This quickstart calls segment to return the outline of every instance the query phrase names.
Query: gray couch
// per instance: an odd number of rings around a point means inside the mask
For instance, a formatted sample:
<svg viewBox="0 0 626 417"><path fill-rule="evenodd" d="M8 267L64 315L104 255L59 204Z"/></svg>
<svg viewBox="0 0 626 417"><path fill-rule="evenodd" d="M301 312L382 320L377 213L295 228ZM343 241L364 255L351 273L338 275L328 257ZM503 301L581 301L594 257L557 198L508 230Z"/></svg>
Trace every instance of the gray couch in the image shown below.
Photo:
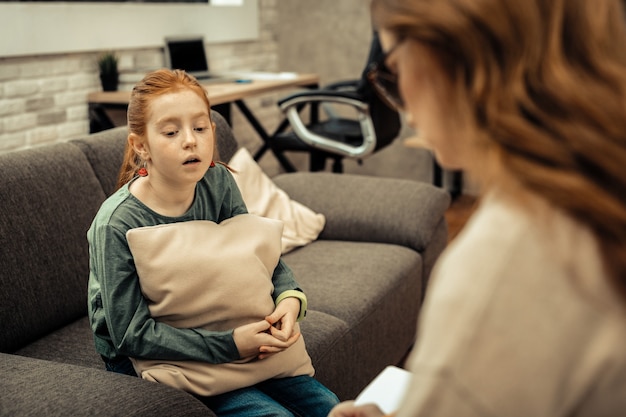
<svg viewBox="0 0 626 417"><path fill-rule="evenodd" d="M200 402L188 393L136 378L105 372L101 358L96 354L86 314L86 289L88 274L88 248L85 234L98 208L114 188L126 135L123 127L67 142L0 155L0 410L1 416L52 415L213 415ZM447 229L443 215L450 202L447 193L427 184L410 181L325 173L295 173L276 176L274 182L294 199L325 215L328 222L317 241L284 256L309 298L309 312L301 327L319 379L343 399L353 398L385 365L400 363L414 342L417 315L430 269L447 242ZM227 161L238 146L222 116L214 114L218 129L220 159Z"/></svg>

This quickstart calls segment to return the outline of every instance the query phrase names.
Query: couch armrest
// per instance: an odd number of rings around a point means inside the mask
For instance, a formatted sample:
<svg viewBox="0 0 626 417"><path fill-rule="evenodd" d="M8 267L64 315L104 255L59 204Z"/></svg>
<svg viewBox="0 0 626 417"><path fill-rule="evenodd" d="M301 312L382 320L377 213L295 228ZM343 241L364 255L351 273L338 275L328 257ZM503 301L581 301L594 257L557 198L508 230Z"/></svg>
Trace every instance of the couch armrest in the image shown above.
<svg viewBox="0 0 626 417"><path fill-rule="evenodd" d="M198 400L188 393L164 385L146 381L138 378L111 373L107 371L13 355L0 353L0 390L3 394L0 398L0 415L23 416L111 416L115 415L134 416L215 416L212 412Z"/></svg>
<svg viewBox="0 0 626 417"><path fill-rule="evenodd" d="M279 175L273 178L274 182L293 199L326 216L326 226L318 238L332 240L367 241L402 245L421 252L427 247L436 228L440 223L450 203L450 197L448 193L429 184L416 181L345 174L299 172Z"/></svg>

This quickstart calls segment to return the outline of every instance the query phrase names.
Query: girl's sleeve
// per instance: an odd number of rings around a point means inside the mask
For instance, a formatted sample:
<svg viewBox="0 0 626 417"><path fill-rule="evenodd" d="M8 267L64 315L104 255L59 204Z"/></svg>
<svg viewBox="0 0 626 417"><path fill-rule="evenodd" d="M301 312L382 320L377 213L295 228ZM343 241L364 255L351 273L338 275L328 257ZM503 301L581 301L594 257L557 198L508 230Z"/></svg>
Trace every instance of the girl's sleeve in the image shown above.
<svg viewBox="0 0 626 417"><path fill-rule="evenodd" d="M126 240L125 233L108 224L96 228L90 242L92 258L91 272L95 281L100 283L100 295L92 315L96 317L104 315L110 340L119 354L138 358L172 360L194 360L212 363L224 363L239 359L239 354L232 336L232 331L216 332L199 329L179 329L154 320L150 314L147 302L142 293L131 253Z"/></svg>
<svg viewBox="0 0 626 417"><path fill-rule="evenodd" d="M281 294L287 291L294 290L301 291L295 279L293 272L283 260L281 257L273 273L272 280L274 287L273 297L275 301Z"/></svg>
<svg viewBox="0 0 626 417"><path fill-rule="evenodd" d="M281 258L274 272L272 279L274 286L274 291L272 296L276 305L285 298L292 297L298 298L300 301L300 311L298 315L298 321L302 320L306 315L308 301L305 294L299 287L297 282L296 282L292 271Z"/></svg>

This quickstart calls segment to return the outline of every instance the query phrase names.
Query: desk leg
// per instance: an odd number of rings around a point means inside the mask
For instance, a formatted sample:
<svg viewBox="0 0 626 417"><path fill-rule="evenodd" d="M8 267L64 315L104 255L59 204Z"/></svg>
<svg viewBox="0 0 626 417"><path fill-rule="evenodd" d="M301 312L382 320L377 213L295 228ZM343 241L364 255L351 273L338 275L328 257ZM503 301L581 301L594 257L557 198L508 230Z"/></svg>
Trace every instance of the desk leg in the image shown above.
<svg viewBox="0 0 626 417"><path fill-rule="evenodd" d="M463 172L460 170L453 170L455 171L450 171L452 176L452 187L449 192L453 200L462 194L463 190ZM433 159L433 185L439 187L443 187L443 170L439 164L437 163L436 159Z"/></svg>
<svg viewBox="0 0 626 417"><path fill-rule="evenodd" d="M438 187L442 187L443 183L443 172L441 167L433 156L433 184Z"/></svg>
<svg viewBox="0 0 626 417"><path fill-rule="evenodd" d="M268 150L271 150L274 155L277 159L282 167L287 172L295 172L296 170L293 165L283 154L272 149L270 145L271 137L284 131L289 125L288 119L284 119L276 130L271 136L250 110L243 100L238 100L233 101L263 141L261 148L254 154L254 159L258 161ZM301 86L302 88L311 89L319 88L319 84L315 83L316 84L305 85Z"/></svg>
<svg viewBox="0 0 626 417"><path fill-rule="evenodd" d="M89 104L88 110L89 120L89 133L96 133L105 130L114 128L116 126L114 124L106 112L106 106L99 104Z"/></svg>
<svg viewBox="0 0 626 417"><path fill-rule="evenodd" d="M452 184L452 188L450 191L453 200L454 199L455 199L461 195L462 195L463 191L463 172L460 170L456 170L452 172L453 178Z"/></svg>
<svg viewBox="0 0 626 417"><path fill-rule="evenodd" d="M235 103L239 109L263 141L262 147L258 150L254 156L254 160L258 160L269 148L270 136L258 120L242 100L236 100ZM285 171L290 172L295 172L295 167L287 160L285 156L276 152L273 152L275 156Z"/></svg>

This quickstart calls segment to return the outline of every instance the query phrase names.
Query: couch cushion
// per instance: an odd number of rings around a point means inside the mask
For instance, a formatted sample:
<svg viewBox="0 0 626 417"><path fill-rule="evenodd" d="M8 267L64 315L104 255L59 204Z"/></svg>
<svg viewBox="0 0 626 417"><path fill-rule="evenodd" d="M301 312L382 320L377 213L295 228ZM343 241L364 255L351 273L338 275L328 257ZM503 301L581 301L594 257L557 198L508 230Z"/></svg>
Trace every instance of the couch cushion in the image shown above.
<svg viewBox="0 0 626 417"><path fill-rule="evenodd" d="M0 189L0 249L0 335L0 352L11 352L32 341L85 315L88 273L88 246L85 233L105 196L83 153L73 145L64 143L0 155L0 169L3 173Z"/></svg>
<svg viewBox="0 0 626 417"><path fill-rule="evenodd" d="M102 188L107 196L111 195L116 189L117 180L123 159L123 153L127 137L127 129L125 126L103 131L82 139L76 139L69 142L78 146L88 159L96 176L100 182Z"/></svg>
<svg viewBox="0 0 626 417"><path fill-rule="evenodd" d="M245 148L240 148L227 164L234 169L233 175L249 212L256 215L283 221L284 227L281 241L282 245L282 253L286 253L297 247L303 246L316 239L323 228L325 223L324 215L315 212L298 202L292 199L282 190L275 185L271 179L267 176Z"/></svg>
<svg viewBox="0 0 626 417"><path fill-rule="evenodd" d="M40 359L57 362L77 365L104 370L105 366L102 359L95 349L93 334L91 330L88 317L84 316L78 320L65 326L38 340L16 351L15 354Z"/></svg>
<svg viewBox="0 0 626 417"><path fill-rule="evenodd" d="M309 309L306 318L300 322L302 334L306 341L308 351L315 369L315 378L321 382L342 399L354 399L352 387L354 383L351 370L354 364L353 357L348 346L354 346L354 341L350 336L350 328L345 322L331 315L318 311Z"/></svg>
<svg viewBox="0 0 626 417"><path fill-rule="evenodd" d="M282 257L294 272L296 279L307 296L309 309L321 311L337 317L352 326L358 323L365 315L388 297L402 299L409 297L415 300L414 310L404 312L417 314L418 306L421 299L421 258L418 253L402 246L376 243L331 241L318 240L304 248L296 250ZM406 293L409 288L412 292Z"/></svg>
<svg viewBox="0 0 626 417"><path fill-rule="evenodd" d="M277 175L271 179L291 197L317 212L324 213L327 224L318 239L390 243L408 247L420 252L429 246L431 239L441 225L441 220L450 202L450 196L446 191L426 183L410 180L321 172L311 173L299 172Z"/></svg>
<svg viewBox="0 0 626 417"><path fill-rule="evenodd" d="M0 390L2 394L0 413L4 416L152 416L215 416L212 412L198 400L183 391L149 382L136 378L104 371L11 355L0 354Z"/></svg>
<svg viewBox="0 0 626 417"><path fill-rule="evenodd" d="M421 303L422 273L422 259L419 253L403 246L377 243L318 240L282 257L292 269L298 282L308 297L309 313L317 311L346 324L346 331L326 355L323 369L316 368L325 379L328 370L334 367L331 387L341 399L352 398L387 365L399 363L415 341L418 313ZM308 319L303 322L303 334L308 338L306 323ZM314 361L321 356L317 350L312 357Z"/></svg>

